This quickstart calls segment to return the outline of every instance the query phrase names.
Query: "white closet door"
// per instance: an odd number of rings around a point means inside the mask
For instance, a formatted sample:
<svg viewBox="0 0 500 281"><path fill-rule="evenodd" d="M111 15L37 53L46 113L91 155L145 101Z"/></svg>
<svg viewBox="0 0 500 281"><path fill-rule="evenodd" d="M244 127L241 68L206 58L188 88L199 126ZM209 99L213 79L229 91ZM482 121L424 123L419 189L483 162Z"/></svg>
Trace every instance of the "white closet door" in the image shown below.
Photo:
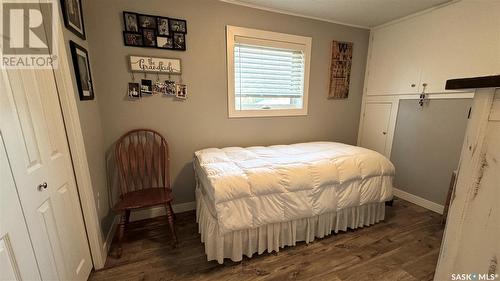
<svg viewBox="0 0 500 281"><path fill-rule="evenodd" d="M0 132L0 280L41 280L39 274L35 257L31 244L17 193L15 184L4 145L2 132Z"/></svg>
<svg viewBox="0 0 500 281"><path fill-rule="evenodd" d="M0 86L1 90L0 101L0 129L4 138L8 159L11 166L19 197L23 210L41 276L45 280L87 280L92 267L92 263L75 182L58 95L58 90L52 69L29 69L17 70L1 70Z"/></svg>
<svg viewBox="0 0 500 281"><path fill-rule="evenodd" d="M30 234L42 279L47 280L86 280L92 267L91 259L70 158L54 75L52 70L2 70L1 76L2 92L0 99L1 108L0 125L7 153Z"/></svg>
<svg viewBox="0 0 500 281"><path fill-rule="evenodd" d="M363 123L361 133L360 146L374 150L380 153L385 155L386 153L388 131L391 115L392 103L366 103L364 112Z"/></svg>

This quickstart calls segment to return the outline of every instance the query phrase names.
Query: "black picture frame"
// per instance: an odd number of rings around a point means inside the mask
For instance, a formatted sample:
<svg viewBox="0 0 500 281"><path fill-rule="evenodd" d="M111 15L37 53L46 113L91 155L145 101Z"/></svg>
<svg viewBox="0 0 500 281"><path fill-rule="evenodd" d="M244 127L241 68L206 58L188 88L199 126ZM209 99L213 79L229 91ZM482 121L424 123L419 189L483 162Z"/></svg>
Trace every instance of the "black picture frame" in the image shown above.
<svg viewBox="0 0 500 281"><path fill-rule="evenodd" d="M157 16L153 15L143 14L138 13L138 27L141 29L156 29L157 27L156 20ZM149 24L146 26L144 26L144 21L145 19L149 19Z"/></svg>
<svg viewBox="0 0 500 281"><path fill-rule="evenodd" d="M170 23L169 25L170 20L168 17L164 17L158 16L156 20L157 26L157 36L170 36ZM165 30L161 24L165 22L166 20L166 28ZM165 32L166 30L166 34Z"/></svg>
<svg viewBox="0 0 500 281"><path fill-rule="evenodd" d="M156 48L157 46L157 41L156 37L157 37L156 33L156 29L143 28L142 31L143 43L143 47L149 47ZM152 34L152 36L151 41L147 36L148 34ZM149 41L150 43L150 44L148 43Z"/></svg>
<svg viewBox="0 0 500 281"><path fill-rule="evenodd" d="M87 40L86 39L83 14L81 0L60 0L63 16L65 27L77 36L83 40ZM70 13L68 9L72 8L74 13ZM78 29L78 24L75 20L79 21L80 29ZM73 9L78 9L76 11Z"/></svg>
<svg viewBox="0 0 500 281"><path fill-rule="evenodd" d="M186 41L185 34L183 33L173 33L173 49L176 50L186 50ZM181 39L182 37L182 41L180 41Z"/></svg>
<svg viewBox="0 0 500 281"><path fill-rule="evenodd" d="M80 100L94 100L94 93L92 80L91 75L91 71L88 53L86 49L74 42L70 40L70 49L73 63L74 71L78 89Z"/></svg>
<svg viewBox="0 0 500 281"><path fill-rule="evenodd" d="M182 19L173 18L169 18L169 28L171 33L180 33L187 34L187 21ZM179 24L180 22L180 26Z"/></svg>
<svg viewBox="0 0 500 281"><path fill-rule="evenodd" d="M156 42L157 48L162 49L172 50L174 49L173 44L173 38L169 36L157 36L156 38Z"/></svg>
<svg viewBox="0 0 500 281"><path fill-rule="evenodd" d="M124 45L127 46L140 47L144 47L143 39L143 35L141 33L135 32L130 32L124 31L123 34ZM139 40L137 44L132 44L128 37L128 35L135 35L135 37Z"/></svg>
<svg viewBox="0 0 500 281"><path fill-rule="evenodd" d="M123 11L123 21L126 33L127 32L140 32L139 21L138 22L139 15L138 13L126 11ZM132 20L128 17L131 16L132 16L135 18L135 22L134 20L135 25L134 26L129 25L129 22ZM135 26L135 31L134 28L133 28Z"/></svg>
<svg viewBox="0 0 500 281"><path fill-rule="evenodd" d="M123 34L124 45L134 47L156 48L160 49L178 51L186 51L186 44L187 24L186 20L161 16L139 13L128 11L122 11L124 29ZM131 40L130 36L135 36L136 40ZM172 28L179 31L181 32L173 32ZM164 22L167 22L168 28L165 27ZM171 40L173 44L166 44ZM149 22L144 26L144 21ZM177 44L175 44L175 40L177 40Z"/></svg>

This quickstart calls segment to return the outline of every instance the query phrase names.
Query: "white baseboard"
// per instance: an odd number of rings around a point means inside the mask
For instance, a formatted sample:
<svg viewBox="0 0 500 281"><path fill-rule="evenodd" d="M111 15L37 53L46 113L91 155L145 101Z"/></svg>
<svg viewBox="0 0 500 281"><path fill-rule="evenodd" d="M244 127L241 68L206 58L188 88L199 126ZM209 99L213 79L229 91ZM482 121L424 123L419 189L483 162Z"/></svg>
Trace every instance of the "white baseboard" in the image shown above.
<svg viewBox="0 0 500 281"><path fill-rule="evenodd" d="M444 210L444 206L436 203L415 195L409 193L396 188L393 188L393 195L402 199L410 202L420 206L437 213L442 214Z"/></svg>
<svg viewBox="0 0 500 281"><path fill-rule="evenodd" d="M132 211L130 217L130 221L134 221L151 218L159 216L162 216L166 214L164 206L156 206L156 207L134 211ZM179 213L194 210L196 209L196 203L197 202L194 201L190 202L171 205L174 211L174 213Z"/></svg>
<svg viewBox="0 0 500 281"><path fill-rule="evenodd" d="M111 244L114 237L114 235L116 232L117 227L120 219L120 216L115 216L112 223L106 236L106 238L102 246L102 251L104 263L105 264L107 257L109 253ZM95 268L97 270L101 268Z"/></svg>

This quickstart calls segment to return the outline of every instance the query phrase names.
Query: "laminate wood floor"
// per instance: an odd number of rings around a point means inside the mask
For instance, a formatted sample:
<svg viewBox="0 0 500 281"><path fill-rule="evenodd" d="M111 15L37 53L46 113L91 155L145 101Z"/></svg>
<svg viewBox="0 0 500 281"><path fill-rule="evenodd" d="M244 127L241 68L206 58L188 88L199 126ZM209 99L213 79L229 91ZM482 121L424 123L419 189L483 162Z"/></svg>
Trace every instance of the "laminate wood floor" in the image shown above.
<svg viewBox="0 0 500 281"><path fill-rule="evenodd" d="M358 281L369 280L432 280L436 265L444 227L441 224L441 216L411 203L396 198L392 207L387 206L385 221L369 227L339 233L322 239L318 239L307 245L303 242L294 247L282 248L279 253L258 255L250 259L246 258L241 262L232 262L228 259L222 266L214 261L207 262L203 245L200 241L194 211L178 214L176 222L179 244L177 248L173 248L165 216L131 223L125 233L122 259L113 258L113 250L108 258L105 268L92 273L90 279L95 281L102 280L152 280L156 281L175 280L216 280L220 281L231 280L308 280Z"/></svg>

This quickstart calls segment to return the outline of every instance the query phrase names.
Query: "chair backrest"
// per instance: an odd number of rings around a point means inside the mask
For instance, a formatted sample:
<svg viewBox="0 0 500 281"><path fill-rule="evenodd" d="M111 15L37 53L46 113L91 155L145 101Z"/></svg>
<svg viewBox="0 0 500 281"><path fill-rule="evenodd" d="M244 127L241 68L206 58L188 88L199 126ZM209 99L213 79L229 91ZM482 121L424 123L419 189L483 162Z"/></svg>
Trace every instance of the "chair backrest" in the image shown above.
<svg viewBox="0 0 500 281"><path fill-rule="evenodd" d="M121 197L125 194L133 191L151 188L163 188L170 189L169 158L169 151L168 144L164 137L154 130L146 129L136 129L126 133L116 142L115 153L120 180L121 192Z"/></svg>

